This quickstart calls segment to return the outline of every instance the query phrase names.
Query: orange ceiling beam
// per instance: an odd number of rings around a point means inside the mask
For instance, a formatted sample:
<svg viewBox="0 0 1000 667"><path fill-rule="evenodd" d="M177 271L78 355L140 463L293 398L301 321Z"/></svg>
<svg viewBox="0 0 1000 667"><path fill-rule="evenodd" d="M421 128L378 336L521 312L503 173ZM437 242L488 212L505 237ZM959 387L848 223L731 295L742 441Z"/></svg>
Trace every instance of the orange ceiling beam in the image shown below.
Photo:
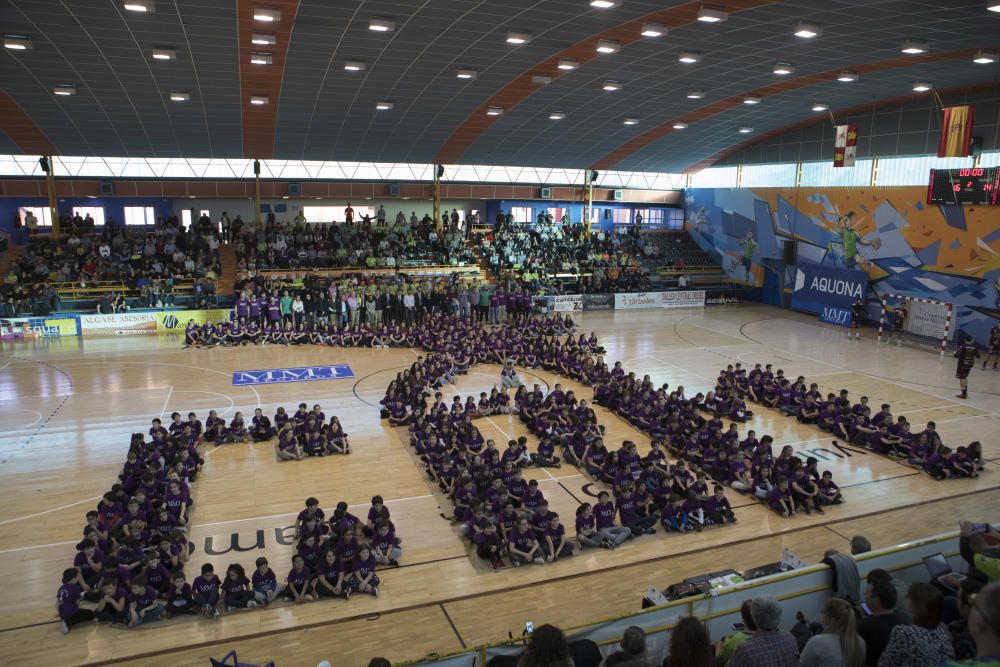
<svg viewBox="0 0 1000 667"><path fill-rule="evenodd" d="M24 153L30 155L56 155L57 151L46 135L14 100L4 92L0 90L0 128L11 140L15 142Z"/></svg>
<svg viewBox="0 0 1000 667"><path fill-rule="evenodd" d="M565 73L557 67L560 58L572 58L578 60L580 66L603 55L595 51L598 41L605 39L617 42L623 47L646 38L641 36L642 23L649 21L662 24L672 29L696 23L698 12L703 3L699 0L656 12L616 26L586 38L554 54L519 75L473 111L465 121L456 129L434 157L434 163L458 163L462 155L499 117L486 115L489 106L499 106L507 112L526 99L543 85L530 82L533 74L545 74L554 80ZM728 0L721 3L712 3L712 7L732 13L760 6L777 3L782 0Z"/></svg>
<svg viewBox="0 0 1000 667"><path fill-rule="evenodd" d="M244 158L273 158L273 153L278 109L286 57L300 0L238 0L237 7L243 148ZM261 22L253 20L254 9L260 7L279 10L281 20L274 22ZM273 45L253 45L250 40L253 32L274 33L277 42ZM269 65L255 65L250 62L252 52L270 53L273 63ZM268 104L258 106L250 104L251 96L268 96Z"/></svg>
<svg viewBox="0 0 1000 667"><path fill-rule="evenodd" d="M594 164L591 168L606 170L612 168L633 154L675 131L672 126L676 122L684 122L691 125L730 110L742 107L746 96L756 95L762 98L827 82L835 81L837 74L844 69L855 71L862 75L916 65L960 59L970 59L982 48L997 48L997 46L960 49L917 55L906 55L886 60L862 64L846 64L833 70L782 80L760 88L749 90L704 106L690 113L674 118L651 129L616 148Z"/></svg>

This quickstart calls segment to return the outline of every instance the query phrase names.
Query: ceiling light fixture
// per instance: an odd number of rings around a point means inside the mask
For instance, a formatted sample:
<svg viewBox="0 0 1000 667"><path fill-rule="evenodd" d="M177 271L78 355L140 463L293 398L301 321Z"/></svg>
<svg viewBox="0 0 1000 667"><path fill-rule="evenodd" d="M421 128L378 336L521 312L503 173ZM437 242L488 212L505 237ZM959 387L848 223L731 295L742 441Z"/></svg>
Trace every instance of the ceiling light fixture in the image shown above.
<svg viewBox="0 0 1000 667"><path fill-rule="evenodd" d="M376 110L383 111L388 110L392 110L394 106L393 101L377 101L376 104Z"/></svg>
<svg viewBox="0 0 1000 667"><path fill-rule="evenodd" d="M615 53L619 51L621 47L620 43L614 40L600 39L597 44L596 49L597 52L607 54Z"/></svg>
<svg viewBox="0 0 1000 667"><path fill-rule="evenodd" d="M998 62L998 55L996 51L990 50L979 50L973 60L973 62L980 64L990 64Z"/></svg>
<svg viewBox="0 0 1000 667"><path fill-rule="evenodd" d="M755 105L759 104L762 100L761 96L755 95L748 95L744 98L743 103L747 105Z"/></svg>
<svg viewBox="0 0 1000 667"><path fill-rule="evenodd" d="M459 68L456 73L456 77L462 79L475 79L478 75L478 71L474 69L466 68Z"/></svg>
<svg viewBox="0 0 1000 667"><path fill-rule="evenodd" d="M259 7L254 9L253 14L254 21L271 23L280 21L281 17L280 10L273 8Z"/></svg>
<svg viewBox="0 0 1000 667"><path fill-rule="evenodd" d="M987 7L988 10L991 11L1000 13L1000 2L991 2Z"/></svg>
<svg viewBox="0 0 1000 667"><path fill-rule="evenodd" d="M810 39L818 37L823 34L823 28L816 24L808 22L799 22L795 28L794 35L804 39Z"/></svg>
<svg viewBox="0 0 1000 667"><path fill-rule="evenodd" d="M76 94L76 90L75 86L66 84L62 84L58 85L55 85L53 89L53 94L60 96L71 96Z"/></svg>
<svg viewBox="0 0 1000 667"><path fill-rule="evenodd" d="M701 53L696 51L685 51L680 52L678 59L681 63L691 64L700 62L702 58Z"/></svg>
<svg viewBox="0 0 1000 667"><path fill-rule="evenodd" d="M274 33L258 32L253 32L251 39L251 43L255 45L276 45L276 37Z"/></svg>
<svg viewBox="0 0 1000 667"><path fill-rule="evenodd" d="M678 121L673 123L672 127L676 130L681 130L689 128L689 124L685 122Z"/></svg>
<svg viewBox="0 0 1000 667"><path fill-rule="evenodd" d="M143 13L153 12L154 8L152 0L126 0L123 4L124 9L135 12L145 12Z"/></svg>
<svg viewBox="0 0 1000 667"><path fill-rule="evenodd" d="M32 48L32 40L30 36L18 35L4 35L3 40L4 47L10 50L15 50L24 51Z"/></svg>
<svg viewBox="0 0 1000 667"><path fill-rule="evenodd" d="M618 91L622 89L622 82L615 80L609 79L604 81L602 85L602 90L609 92L614 92Z"/></svg>
<svg viewBox="0 0 1000 667"><path fill-rule="evenodd" d="M394 20L386 18L372 17L369 22L369 30L377 32L391 32L395 31L396 25Z"/></svg>
<svg viewBox="0 0 1000 667"><path fill-rule="evenodd" d="M934 87L931 83L918 81L914 83L912 89L916 92L925 92L930 90Z"/></svg>
<svg viewBox="0 0 1000 667"><path fill-rule="evenodd" d="M256 52L252 52L250 59L251 64L260 65L271 65L273 62L273 57L271 53Z"/></svg>
<svg viewBox="0 0 1000 667"><path fill-rule="evenodd" d="M547 116L551 120L561 120L565 118L565 113L561 112L552 112Z"/></svg>
<svg viewBox="0 0 1000 667"><path fill-rule="evenodd" d="M784 76L792 74L795 70L794 66L787 63L780 62L775 64L773 71L774 75Z"/></svg>
<svg viewBox="0 0 1000 667"><path fill-rule="evenodd" d="M176 59L176 50L172 47L157 47L152 50L152 58L158 60L172 60Z"/></svg>
<svg viewBox="0 0 1000 667"><path fill-rule="evenodd" d="M519 45L528 43L531 39L530 33L510 31L506 33L506 42L512 44Z"/></svg>
<svg viewBox="0 0 1000 667"><path fill-rule="evenodd" d="M668 31L667 27L659 23L653 22L645 22L642 27L641 36L654 38L666 35Z"/></svg>
<svg viewBox="0 0 1000 667"><path fill-rule="evenodd" d="M358 71L362 71L366 69L366 63L362 61L345 61L344 65L344 69L347 71L357 72Z"/></svg>
<svg viewBox="0 0 1000 667"><path fill-rule="evenodd" d="M551 83L551 77L547 75L541 74L533 74L531 80L533 84L545 85Z"/></svg>
<svg viewBox="0 0 1000 667"><path fill-rule="evenodd" d="M267 105L269 102L269 97L260 95L252 95L250 98L250 104L257 106Z"/></svg>
<svg viewBox="0 0 1000 667"><path fill-rule="evenodd" d="M710 8L702 6L698 13L697 20L706 23L714 23L723 22L728 19L728 14L724 11Z"/></svg>
<svg viewBox="0 0 1000 667"><path fill-rule="evenodd" d="M826 104L818 102L814 102L811 108L813 112L820 112L827 111L830 107Z"/></svg>
<svg viewBox="0 0 1000 667"><path fill-rule="evenodd" d="M171 101L180 102L190 101L190 96L189 92L183 91L171 91L169 96Z"/></svg>
<svg viewBox="0 0 1000 667"><path fill-rule="evenodd" d="M842 70L838 75L837 80L843 82L854 82L858 80L859 76L858 72L849 70Z"/></svg>
<svg viewBox="0 0 1000 667"><path fill-rule="evenodd" d="M579 64L578 60L570 58L560 58L557 65L558 69L567 71L576 69Z"/></svg>
<svg viewBox="0 0 1000 667"><path fill-rule="evenodd" d="M600 9L609 9L617 7L621 4L621 0L590 0L590 6Z"/></svg>
<svg viewBox="0 0 1000 667"><path fill-rule="evenodd" d="M623 120L623 124L628 126L637 125L640 121L636 118L628 117Z"/></svg>
<svg viewBox="0 0 1000 667"><path fill-rule="evenodd" d="M704 98L705 94L704 90L698 89L692 89L687 92L686 97L689 99L699 99Z"/></svg>
<svg viewBox="0 0 1000 667"><path fill-rule="evenodd" d="M491 116L499 116L503 114L503 108L496 106L489 106L487 110L486 115Z"/></svg>
<svg viewBox="0 0 1000 667"><path fill-rule="evenodd" d="M752 133L754 129L753 127L749 126L743 126L738 129L739 134L740 133L745 134Z"/></svg>
<svg viewBox="0 0 1000 667"><path fill-rule="evenodd" d="M922 40L909 39L904 42L901 48L901 53L912 54L920 54L926 52L928 49L928 45L926 41Z"/></svg>

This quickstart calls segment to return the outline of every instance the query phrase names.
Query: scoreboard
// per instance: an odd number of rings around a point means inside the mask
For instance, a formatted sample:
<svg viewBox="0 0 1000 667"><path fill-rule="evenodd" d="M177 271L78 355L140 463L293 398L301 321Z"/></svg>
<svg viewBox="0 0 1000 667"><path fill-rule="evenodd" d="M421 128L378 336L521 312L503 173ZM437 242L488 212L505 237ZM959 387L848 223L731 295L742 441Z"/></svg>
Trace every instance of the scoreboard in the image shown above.
<svg viewBox="0 0 1000 667"><path fill-rule="evenodd" d="M971 167L955 169L931 169L927 200L928 204L959 205L997 205L1000 186L1000 167Z"/></svg>

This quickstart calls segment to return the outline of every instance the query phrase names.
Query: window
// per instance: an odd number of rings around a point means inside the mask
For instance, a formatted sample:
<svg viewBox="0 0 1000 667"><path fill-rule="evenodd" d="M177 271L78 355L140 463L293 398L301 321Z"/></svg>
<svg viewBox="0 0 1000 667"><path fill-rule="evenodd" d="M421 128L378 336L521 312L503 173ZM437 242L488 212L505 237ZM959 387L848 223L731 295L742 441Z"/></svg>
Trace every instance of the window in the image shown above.
<svg viewBox="0 0 1000 667"><path fill-rule="evenodd" d="M565 208L548 208L547 211L551 216L554 222L560 225L564 214L569 210Z"/></svg>
<svg viewBox="0 0 1000 667"><path fill-rule="evenodd" d="M210 211L207 209L203 209L199 211L199 217L203 216L210 217Z"/></svg>
<svg viewBox="0 0 1000 667"><path fill-rule="evenodd" d="M533 213L533 209L530 207L512 207L510 210L512 216L515 223L534 223Z"/></svg>
<svg viewBox="0 0 1000 667"><path fill-rule="evenodd" d="M343 219L343 209L333 206L302 206L302 213L307 222L317 223L326 222L331 222ZM357 209L355 209L356 213L357 218Z"/></svg>
<svg viewBox="0 0 1000 667"><path fill-rule="evenodd" d="M95 226L103 226L105 223L104 207L73 207L73 215L78 215L82 218L86 219L88 215L93 219Z"/></svg>
<svg viewBox="0 0 1000 667"><path fill-rule="evenodd" d="M614 225L628 225L633 223L632 210L628 208L616 208L612 210L612 217Z"/></svg>
<svg viewBox="0 0 1000 667"><path fill-rule="evenodd" d="M36 218L37 226L42 227L51 227L52 224L51 211L48 207L21 207L19 210L22 225L26 225L26 217L29 212Z"/></svg>
<svg viewBox="0 0 1000 667"><path fill-rule="evenodd" d="M191 228L192 222L192 209L183 209L181 212L181 220L182 228L187 229Z"/></svg>
<svg viewBox="0 0 1000 667"><path fill-rule="evenodd" d="M636 209L633 215L633 221L636 221L636 214L641 215L641 225L642 229L651 228L659 228L663 227L664 219L664 213L663 209Z"/></svg>
<svg viewBox="0 0 1000 667"><path fill-rule="evenodd" d="M125 226L153 226L155 223L155 215L153 207L130 207L126 206L124 209ZM190 210L184 210L188 217L188 224L190 224Z"/></svg>

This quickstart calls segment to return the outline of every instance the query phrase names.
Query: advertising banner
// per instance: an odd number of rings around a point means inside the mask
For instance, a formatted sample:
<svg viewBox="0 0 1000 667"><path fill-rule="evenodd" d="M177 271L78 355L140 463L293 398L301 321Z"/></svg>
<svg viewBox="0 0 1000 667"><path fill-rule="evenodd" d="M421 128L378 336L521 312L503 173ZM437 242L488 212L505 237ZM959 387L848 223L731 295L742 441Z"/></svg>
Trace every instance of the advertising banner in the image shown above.
<svg viewBox="0 0 1000 667"><path fill-rule="evenodd" d="M583 309L583 300L581 295L554 295L553 310L557 312L561 312L578 311Z"/></svg>
<svg viewBox="0 0 1000 667"><path fill-rule="evenodd" d="M662 304L662 299L659 292L644 292L642 293L621 293L615 294L614 308L617 310L622 309L640 309L659 308Z"/></svg>
<svg viewBox="0 0 1000 667"><path fill-rule="evenodd" d="M845 327L849 327L851 323L852 318L850 309L835 307L837 306L824 306L820 314L820 320L824 322L834 324Z"/></svg>
<svg viewBox="0 0 1000 667"><path fill-rule="evenodd" d="M905 326L906 331L917 335L924 336L940 340L944 334L945 330L948 311L947 305L942 303L930 303L913 300L907 300L908 317Z"/></svg>
<svg viewBox="0 0 1000 667"><path fill-rule="evenodd" d="M849 310L855 301L864 301L864 296L867 289L868 277L864 271L828 267L812 264L801 264L796 267L794 284L791 303L792 308L821 315L825 307L832 307Z"/></svg>
<svg viewBox="0 0 1000 667"><path fill-rule="evenodd" d="M142 334L156 333L158 312L138 312L136 313L96 314L79 316L82 334L115 335Z"/></svg>
<svg viewBox="0 0 1000 667"><path fill-rule="evenodd" d="M673 291L660 293L661 299L661 307L666 308L699 307L704 307L706 294L704 290L697 290L693 291Z"/></svg>
<svg viewBox="0 0 1000 667"><path fill-rule="evenodd" d="M172 332L183 332L187 325L189 320L193 320L197 325L202 325L208 322L216 323L229 321L231 309L210 309L208 310L178 310L164 311L155 313L156 317L156 331L161 333Z"/></svg>
<svg viewBox="0 0 1000 667"><path fill-rule="evenodd" d="M42 338L79 335L79 330L76 318L38 317L29 318L11 318L0 320L0 336L4 339L19 338Z"/></svg>
<svg viewBox="0 0 1000 667"><path fill-rule="evenodd" d="M610 294L583 294L582 299L583 311L611 310L615 302L614 295Z"/></svg>
<svg viewBox="0 0 1000 667"><path fill-rule="evenodd" d="M741 295L737 291L729 294L723 293L714 294L710 296L706 296L705 305L709 306L724 305L737 305L741 304Z"/></svg>

